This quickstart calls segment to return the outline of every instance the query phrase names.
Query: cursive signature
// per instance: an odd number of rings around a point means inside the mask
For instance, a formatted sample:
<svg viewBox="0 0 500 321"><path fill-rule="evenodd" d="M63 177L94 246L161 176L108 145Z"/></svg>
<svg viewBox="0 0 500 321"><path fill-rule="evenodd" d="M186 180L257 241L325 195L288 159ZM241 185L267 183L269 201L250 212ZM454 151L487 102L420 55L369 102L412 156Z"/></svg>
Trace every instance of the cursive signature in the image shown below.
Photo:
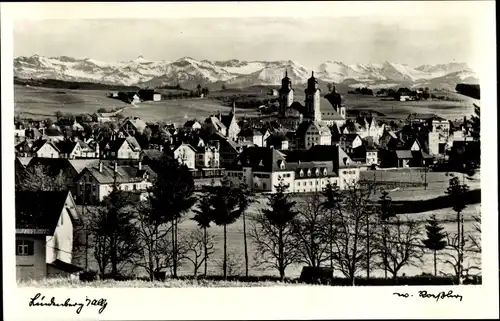
<svg viewBox="0 0 500 321"><path fill-rule="evenodd" d="M418 291L418 297L423 298L428 298L435 299L437 303L440 299L452 298L459 299L461 302L463 298L461 294L454 294L452 290L447 291L449 292L442 291L438 293L429 293L429 292L425 290L422 290ZM392 294L401 297L406 298L413 297L413 294L410 294L405 292L401 293L399 292L395 292Z"/></svg>
<svg viewBox="0 0 500 321"><path fill-rule="evenodd" d="M55 297L51 297L49 301L46 297L40 293L37 293L30 299L29 304L30 307L35 306L41 306L46 307L50 306L63 307L76 307L76 313L80 314L84 306L97 306L101 308L98 311L99 315L103 312L107 305L107 300L103 298L97 299L99 300L94 299L90 299L86 296L85 302L74 302L69 298L62 302L56 302Z"/></svg>

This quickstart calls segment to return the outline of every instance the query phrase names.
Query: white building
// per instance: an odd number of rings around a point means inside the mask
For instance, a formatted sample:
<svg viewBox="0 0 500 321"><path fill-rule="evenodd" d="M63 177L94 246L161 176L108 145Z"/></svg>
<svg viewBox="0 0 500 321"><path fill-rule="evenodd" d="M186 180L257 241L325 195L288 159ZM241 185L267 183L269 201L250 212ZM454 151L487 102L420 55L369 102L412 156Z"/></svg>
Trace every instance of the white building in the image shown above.
<svg viewBox="0 0 500 321"><path fill-rule="evenodd" d="M79 222L80 216L73 198L70 192L40 192L18 191L15 199L16 221L16 278L20 280L41 279L53 277L76 277L81 268L72 264L73 254L73 245L74 225Z"/></svg>

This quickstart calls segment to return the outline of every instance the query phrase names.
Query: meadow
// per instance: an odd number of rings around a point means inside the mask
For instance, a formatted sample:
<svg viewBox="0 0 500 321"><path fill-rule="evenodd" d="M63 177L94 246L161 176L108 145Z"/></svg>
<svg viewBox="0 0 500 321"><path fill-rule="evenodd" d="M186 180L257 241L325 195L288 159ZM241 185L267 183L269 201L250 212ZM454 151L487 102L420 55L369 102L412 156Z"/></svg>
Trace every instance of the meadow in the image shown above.
<svg viewBox="0 0 500 321"><path fill-rule="evenodd" d="M148 121L156 121L161 120L170 122L183 123L188 119L199 118L204 118L219 111L226 113L230 110L230 106L225 106L213 97L228 95L256 95L261 98L268 95L261 87L240 90L228 90L224 92L211 92L209 98L200 98L165 100L157 102L142 102L136 107L118 100L106 97L107 90L78 90L20 86L14 85L14 112L24 117L39 118L54 117L55 112L59 111L70 114L93 113L100 108L112 109L123 108L123 116L136 116ZM454 93L447 93L453 96L455 101L447 101L437 100L401 102L370 96L344 94L346 109L365 111L373 110L383 114L382 119L390 120L406 118L410 113L434 113L451 120L460 119L465 115L473 115L473 104L476 100ZM237 113L242 116L255 116L259 114L257 110L237 108ZM295 101L304 101L303 93L297 90Z"/></svg>

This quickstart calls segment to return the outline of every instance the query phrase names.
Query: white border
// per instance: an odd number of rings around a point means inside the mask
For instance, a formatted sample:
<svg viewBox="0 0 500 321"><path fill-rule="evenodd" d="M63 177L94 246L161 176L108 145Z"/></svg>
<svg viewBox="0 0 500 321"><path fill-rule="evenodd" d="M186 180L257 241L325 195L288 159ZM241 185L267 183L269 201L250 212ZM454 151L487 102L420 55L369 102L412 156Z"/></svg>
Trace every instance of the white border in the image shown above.
<svg viewBox="0 0 500 321"><path fill-rule="evenodd" d="M96 315L94 309L84 309L78 318L94 318L110 320L179 319L285 319L356 318L402 318L406 316L414 318L479 318L498 318L498 244L497 169L496 114L495 5L494 1L392 2L334 2L210 3L1 3L2 147L2 176L4 291L5 320L65 319L78 317L72 309L56 308L28 309L28 299L37 289L17 289L15 281L14 254L14 169L13 136L11 132L13 115L12 24L13 19L42 19L113 18L274 17L354 16L358 17L389 16L396 17L418 15L436 16L459 15L473 13L483 18L477 20L477 36L480 40L482 68L478 71L481 80L482 132L482 170L483 286L448 287L464 296L464 301L442 300L438 303L429 300L409 299L404 300L391 295L395 291L418 291L412 287L344 287L311 287L208 289L43 289L44 294L83 300L87 296L106 297L109 305L102 315ZM437 287L422 287L430 292Z"/></svg>

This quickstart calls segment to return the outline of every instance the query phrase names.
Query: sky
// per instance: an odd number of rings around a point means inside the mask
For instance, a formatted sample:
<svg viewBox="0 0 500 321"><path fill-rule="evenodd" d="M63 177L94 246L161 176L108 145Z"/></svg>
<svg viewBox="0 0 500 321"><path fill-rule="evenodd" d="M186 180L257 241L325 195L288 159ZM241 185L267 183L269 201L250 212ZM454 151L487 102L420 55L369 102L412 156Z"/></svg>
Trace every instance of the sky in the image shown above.
<svg viewBox="0 0 500 321"><path fill-rule="evenodd" d="M44 56L67 56L79 58L90 58L109 62L133 60L141 55L147 60L174 60L187 56L195 59L222 60L236 59L241 60L294 60L308 67L314 67L326 61L338 61L348 64L390 62L404 63L414 67L424 64L434 64L454 62L466 62L472 67L477 64L478 34L474 17L436 15L408 17L321 17L303 18L271 17L255 18L189 18L145 19L75 19L19 20L14 21L14 56L30 56L36 54Z"/></svg>

